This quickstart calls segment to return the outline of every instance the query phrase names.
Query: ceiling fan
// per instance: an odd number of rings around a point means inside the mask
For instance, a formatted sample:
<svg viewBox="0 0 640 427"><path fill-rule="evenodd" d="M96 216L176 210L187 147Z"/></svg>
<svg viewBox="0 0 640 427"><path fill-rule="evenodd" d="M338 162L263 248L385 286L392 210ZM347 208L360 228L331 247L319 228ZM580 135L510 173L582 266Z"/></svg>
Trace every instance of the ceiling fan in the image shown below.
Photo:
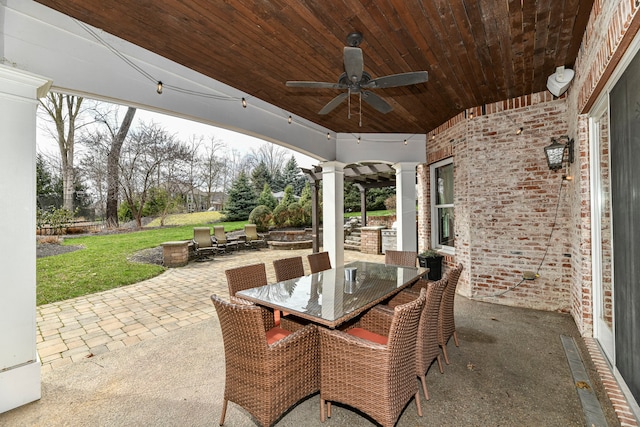
<svg viewBox="0 0 640 427"><path fill-rule="evenodd" d="M347 92L342 93L335 97L320 110L318 114L325 115L332 111L345 99L350 99L351 93L358 93L359 97L379 112L386 114L393 110L392 106L382 98L367 89L380 89L418 84L428 81L428 72L422 71L395 74L372 79L370 74L364 71L362 50L358 47L362 40L362 33L354 32L347 35L347 44L344 48L344 62L345 72L340 75L337 83L306 81L286 81L286 87L338 89L347 89ZM350 116L350 105L349 107L349 118Z"/></svg>

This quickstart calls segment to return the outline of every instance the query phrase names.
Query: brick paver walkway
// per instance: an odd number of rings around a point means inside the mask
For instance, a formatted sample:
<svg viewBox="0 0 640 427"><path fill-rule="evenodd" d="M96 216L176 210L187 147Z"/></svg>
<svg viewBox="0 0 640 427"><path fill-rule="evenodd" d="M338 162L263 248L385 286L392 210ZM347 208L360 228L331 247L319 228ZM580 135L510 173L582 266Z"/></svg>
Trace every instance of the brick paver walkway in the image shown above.
<svg viewBox="0 0 640 427"><path fill-rule="evenodd" d="M86 296L37 307L37 348L42 364L43 373L88 357L133 345L141 341L164 334L181 327L197 323L216 315L209 297L213 294L229 297L224 271L230 268L262 262L266 264L268 280L274 283L275 277L272 261L276 259L302 255L306 272L310 273L306 257L312 250L276 250L262 249L258 251L241 251L217 257L211 262L191 262L188 266L168 270L157 277L135 284ZM368 255L352 251L345 251L345 262L360 260L384 262L384 255Z"/></svg>

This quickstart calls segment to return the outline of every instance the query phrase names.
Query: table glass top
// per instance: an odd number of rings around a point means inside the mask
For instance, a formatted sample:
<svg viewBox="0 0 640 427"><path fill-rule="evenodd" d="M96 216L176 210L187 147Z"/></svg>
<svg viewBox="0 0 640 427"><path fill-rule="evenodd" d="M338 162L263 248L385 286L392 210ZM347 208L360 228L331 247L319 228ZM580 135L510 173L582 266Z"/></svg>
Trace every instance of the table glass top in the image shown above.
<svg viewBox="0 0 640 427"><path fill-rule="evenodd" d="M263 305L285 311L332 327L348 319L351 312L355 314L368 306L376 303L406 286L428 270L422 268L397 266L358 261L336 268L298 278L241 291L236 295ZM351 269L355 269L355 281L346 279Z"/></svg>

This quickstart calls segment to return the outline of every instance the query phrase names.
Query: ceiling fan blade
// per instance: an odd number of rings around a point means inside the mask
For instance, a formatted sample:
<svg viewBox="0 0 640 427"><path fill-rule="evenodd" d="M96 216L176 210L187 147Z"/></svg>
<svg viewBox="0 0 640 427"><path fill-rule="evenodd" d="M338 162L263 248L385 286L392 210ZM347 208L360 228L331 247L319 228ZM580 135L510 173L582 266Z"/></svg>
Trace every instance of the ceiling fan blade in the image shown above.
<svg viewBox="0 0 640 427"><path fill-rule="evenodd" d="M344 64L346 73L349 80L354 83L358 82L362 79L363 69L363 56L361 48L346 46L348 47L344 47Z"/></svg>
<svg viewBox="0 0 640 427"><path fill-rule="evenodd" d="M343 100L347 98L349 92L345 92L340 94L334 98L321 109L318 114L322 115L326 115L327 114L337 107Z"/></svg>
<svg viewBox="0 0 640 427"><path fill-rule="evenodd" d="M287 87L313 88L341 89L346 89L347 87L346 85L338 83L323 82L305 81L287 81L286 84Z"/></svg>
<svg viewBox="0 0 640 427"><path fill-rule="evenodd" d="M417 72L411 72L391 75L373 79L361 86L365 88L386 88L404 86L422 83L426 82L428 79L428 72L424 71L419 71Z"/></svg>
<svg viewBox="0 0 640 427"><path fill-rule="evenodd" d="M380 112L384 114L391 112L393 109L393 107L383 99L377 95L369 91L361 91L362 99L367 103Z"/></svg>

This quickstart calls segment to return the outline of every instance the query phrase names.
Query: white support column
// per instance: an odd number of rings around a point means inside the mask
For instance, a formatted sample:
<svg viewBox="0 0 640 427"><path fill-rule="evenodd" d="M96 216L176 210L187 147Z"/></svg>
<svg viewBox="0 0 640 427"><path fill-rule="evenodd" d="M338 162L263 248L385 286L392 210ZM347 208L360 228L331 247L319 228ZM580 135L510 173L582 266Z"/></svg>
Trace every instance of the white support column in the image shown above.
<svg viewBox="0 0 640 427"><path fill-rule="evenodd" d="M346 164L334 161L322 163L323 187L323 250L329 252L332 267L338 267L344 265L344 173L343 169Z"/></svg>
<svg viewBox="0 0 640 427"><path fill-rule="evenodd" d="M405 162L392 165L396 170L396 205L397 227L397 250L413 251L417 251L417 233L416 210L416 167L419 163L412 163Z"/></svg>
<svg viewBox="0 0 640 427"><path fill-rule="evenodd" d="M36 247L35 236L36 214L36 175L35 168L36 146L36 111L39 96L45 95L50 84L46 79L20 70L0 65L0 153L0 237L0 346L0 413L39 399L41 395L40 364L36 348Z"/></svg>

